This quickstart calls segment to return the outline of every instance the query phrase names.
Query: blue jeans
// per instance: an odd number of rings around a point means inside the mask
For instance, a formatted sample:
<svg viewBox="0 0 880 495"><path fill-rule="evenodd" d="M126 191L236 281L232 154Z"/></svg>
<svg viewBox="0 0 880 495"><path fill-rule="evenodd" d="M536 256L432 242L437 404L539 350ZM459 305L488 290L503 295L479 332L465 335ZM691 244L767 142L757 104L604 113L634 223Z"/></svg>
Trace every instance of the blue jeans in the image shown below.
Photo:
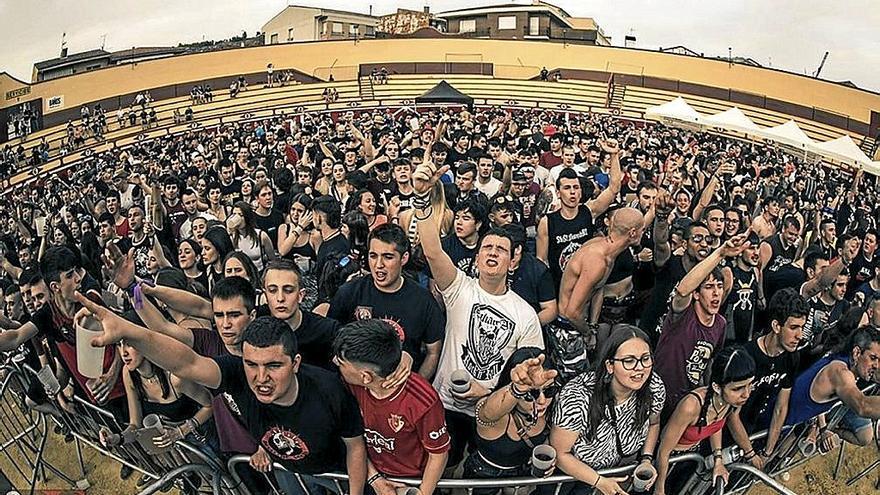
<svg viewBox="0 0 880 495"><path fill-rule="evenodd" d="M335 483L331 480L319 478L310 475L300 474L299 477L302 483L298 480L296 474L289 471L278 470L273 472L279 488L286 495L321 495L327 493L338 494L339 492Z"/></svg>

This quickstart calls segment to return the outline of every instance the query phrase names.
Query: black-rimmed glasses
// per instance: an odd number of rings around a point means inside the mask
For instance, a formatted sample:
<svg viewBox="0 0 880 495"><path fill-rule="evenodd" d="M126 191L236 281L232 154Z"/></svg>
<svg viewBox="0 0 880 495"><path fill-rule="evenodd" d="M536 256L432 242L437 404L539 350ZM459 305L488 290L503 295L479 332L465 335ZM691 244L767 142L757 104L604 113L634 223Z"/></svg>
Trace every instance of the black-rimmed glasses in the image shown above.
<svg viewBox="0 0 880 495"><path fill-rule="evenodd" d="M653 366L653 357L651 354L647 354L639 358L633 356L629 356L622 358L610 358L609 361L616 362L620 362L624 369L628 371L631 371L636 369L637 364L640 364L642 368L648 368Z"/></svg>

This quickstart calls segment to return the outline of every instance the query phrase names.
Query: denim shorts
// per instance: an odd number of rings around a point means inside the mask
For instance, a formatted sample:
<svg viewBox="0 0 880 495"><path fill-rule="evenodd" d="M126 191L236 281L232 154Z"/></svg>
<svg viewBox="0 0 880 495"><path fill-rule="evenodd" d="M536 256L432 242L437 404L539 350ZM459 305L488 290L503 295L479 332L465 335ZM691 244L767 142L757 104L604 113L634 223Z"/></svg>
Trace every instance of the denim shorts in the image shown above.
<svg viewBox="0 0 880 495"><path fill-rule="evenodd" d="M852 410L848 410L840 422L840 426L853 433L857 433L863 429L868 428L872 426L872 420L868 418L862 417L857 414Z"/></svg>

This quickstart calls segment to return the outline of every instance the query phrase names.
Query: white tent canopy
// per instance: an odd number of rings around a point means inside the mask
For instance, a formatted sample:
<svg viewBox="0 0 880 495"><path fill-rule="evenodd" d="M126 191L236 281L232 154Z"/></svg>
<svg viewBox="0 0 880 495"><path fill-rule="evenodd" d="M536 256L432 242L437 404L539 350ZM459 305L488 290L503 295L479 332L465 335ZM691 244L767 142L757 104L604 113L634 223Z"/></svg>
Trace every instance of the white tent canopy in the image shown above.
<svg viewBox="0 0 880 495"><path fill-rule="evenodd" d="M666 119L671 119L683 121L696 124L702 119L701 115L686 102L681 96L674 100L657 106L646 109L645 114L645 118Z"/></svg>
<svg viewBox="0 0 880 495"><path fill-rule="evenodd" d="M733 107L729 109L714 115L708 116L701 119L704 124L709 126L720 127L725 129L748 133L754 133L761 128L756 124L737 107Z"/></svg>
<svg viewBox="0 0 880 495"><path fill-rule="evenodd" d="M874 161L863 166L866 172L876 176L880 176L880 161Z"/></svg>
<svg viewBox="0 0 880 495"><path fill-rule="evenodd" d="M802 149L806 149L816 143L808 136L804 132L793 119L788 121L789 122L767 129L762 130L757 134L767 139L775 141Z"/></svg>
<svg viewBox="0 0 880 495"><path fill-rule="evenodd" d="M844 163L862 167L872 163L870 159L855 143L847 134L836 139L829 141L812 145L815 152L833 160L839 161Z"/></svg>

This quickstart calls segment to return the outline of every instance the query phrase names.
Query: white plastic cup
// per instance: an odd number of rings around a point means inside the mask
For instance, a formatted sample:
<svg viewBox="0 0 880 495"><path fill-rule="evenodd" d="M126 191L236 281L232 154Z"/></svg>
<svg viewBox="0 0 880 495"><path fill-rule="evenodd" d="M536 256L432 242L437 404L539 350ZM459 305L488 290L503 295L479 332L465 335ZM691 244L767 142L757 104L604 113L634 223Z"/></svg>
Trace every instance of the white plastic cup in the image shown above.
<svg viewBox="0 0 880 495"><path fill-rule="evenodd" d="M798 448L801 453L805 458L813 456L816 452L817 448L816 442L808 438L802 438L798 443Z"/></svg>
<svg viewBox="0 0 880 495"><path fill-rule="evenodd" d="M632 489L636 492L646 492L648 488L648 483L656 474L655 468L651 465L642 463L637 466L633 473L632 482Z"/></svg>
<svg viewBox="0 0 880 495"><path fill-rule="evenodd" d="M103 334L103 330L99 321L90 315L85 315L75 322L77 367L79 373L88 378L98 378L102 375L103 371L104 347L93 347L90 340Z"/></svg>
<svg viewBox="0 0 880 495"><path fill-rule="evenodd" d="M556 462L557 452L552 446L544 444L534 447L531 459L531 473L534 478L543 478L546 472L554 466Z"/></svg>
<svg viewBox="0 0 880 495"><path fill-rule="evenodd" d="M36 232L38 236L42 236L46 225L47 218L44 216L38 216L34 218Z"/></svg>
<svg viewBox="0 0 880 495"><path fill-rule="evenodd" d="M160 447L155 444L153 439L164 434L165 429L160 417L155 414L150 414L144 417L142 434L138 438L139 442L144 449L153 454L160 454L168 451L172 447Z"/></svg>
<svg viewBox="0 0 880 495"><path fill-rule="evenodd" d="M460 394L469 392L471 385L471 375L465 370L460 369L453 372L450 376L450 388L455 392Z"/></svg>

